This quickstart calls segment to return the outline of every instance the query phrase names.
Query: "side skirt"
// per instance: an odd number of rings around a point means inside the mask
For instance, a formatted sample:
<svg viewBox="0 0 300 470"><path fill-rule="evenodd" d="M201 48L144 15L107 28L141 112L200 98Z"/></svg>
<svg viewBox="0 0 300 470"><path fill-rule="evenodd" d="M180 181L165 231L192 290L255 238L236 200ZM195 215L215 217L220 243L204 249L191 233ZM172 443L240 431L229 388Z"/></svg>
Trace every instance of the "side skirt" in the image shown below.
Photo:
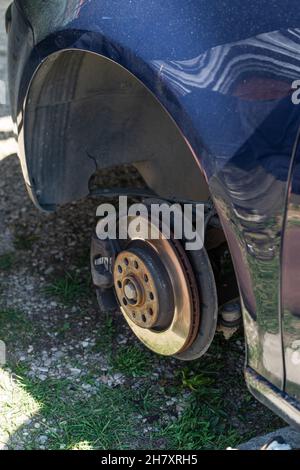
<svg viewBox="0 0 300 470"><path fill-rule="evenodd" d="M245 372L245 376L246 382L250 391L261 403L269 408L292 426L300 430L300 403L292 397L277 388L249 367L246 367Z"/></svg>

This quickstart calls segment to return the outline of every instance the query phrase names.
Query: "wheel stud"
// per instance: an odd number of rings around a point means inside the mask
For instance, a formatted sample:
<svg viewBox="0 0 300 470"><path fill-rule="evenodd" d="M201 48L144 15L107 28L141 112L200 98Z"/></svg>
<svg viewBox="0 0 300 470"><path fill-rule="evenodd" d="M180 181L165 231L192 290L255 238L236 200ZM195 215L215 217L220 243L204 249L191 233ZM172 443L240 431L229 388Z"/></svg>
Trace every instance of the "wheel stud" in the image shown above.
<svg viewBox="0 0 300 470"><path fill-rule="evenodd" d="M137 299L137 291L135 285L131 282L130 281L125 284L124 291L126 298L130 301L136 301Z"/></svg>

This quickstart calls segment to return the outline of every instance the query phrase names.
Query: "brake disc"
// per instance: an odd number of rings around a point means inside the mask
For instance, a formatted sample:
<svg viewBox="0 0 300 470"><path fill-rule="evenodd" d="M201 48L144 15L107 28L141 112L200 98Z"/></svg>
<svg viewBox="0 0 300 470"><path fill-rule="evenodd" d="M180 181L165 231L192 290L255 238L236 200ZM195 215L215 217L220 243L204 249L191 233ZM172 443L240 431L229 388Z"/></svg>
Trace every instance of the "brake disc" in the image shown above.
<svg viewBox="0 0 300 470"><path fill-rule="evenodd" d="M117 300L124 318L135 335L150 349L159 354L175 357L182 360L192 360L204 355L214 337L217 320L218 306L214 276L204 247L198 251L186 252L180 242L172 238L166 239L160 232L158 237L152 240L135 234L135 238L117 241L119 248L113 258L112 279ZM148 218L142 216L129 217L129 223L136 223L137 217L140 227L139 233L151 233L152 226ZM95 250L95 241L93 245Z"/></svg>

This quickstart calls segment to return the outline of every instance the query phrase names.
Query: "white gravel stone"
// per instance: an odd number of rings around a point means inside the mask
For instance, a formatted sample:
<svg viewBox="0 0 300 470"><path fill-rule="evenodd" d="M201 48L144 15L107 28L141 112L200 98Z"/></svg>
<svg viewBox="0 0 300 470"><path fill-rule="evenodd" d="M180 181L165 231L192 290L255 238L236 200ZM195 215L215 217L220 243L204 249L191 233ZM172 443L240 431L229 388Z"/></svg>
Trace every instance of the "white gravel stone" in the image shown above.
<svg viewBox="0 0 300 470"><path fill-rule="evenodd" d="M69 369L71 373L71 374L76 375L82 374L81 373L82 371L80 369L76 368L71 368Z"/></svg>

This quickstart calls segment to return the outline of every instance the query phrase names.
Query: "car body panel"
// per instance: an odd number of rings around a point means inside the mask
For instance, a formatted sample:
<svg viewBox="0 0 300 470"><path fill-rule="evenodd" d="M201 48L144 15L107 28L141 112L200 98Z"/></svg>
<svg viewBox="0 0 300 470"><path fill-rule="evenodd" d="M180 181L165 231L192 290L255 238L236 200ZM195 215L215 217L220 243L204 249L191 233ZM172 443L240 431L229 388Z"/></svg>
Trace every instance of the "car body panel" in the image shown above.
<svg viewBox="0 0 300 470"><path fill-rule="evenodd" d="M282 252L282 236L286 221L287 187L290 173L294 170L293 155L300 122L300 108L292 102L292 83L300 77L300 12L297 0L288 0L283 4L278 0L208 0L176 0L164 2L144 0L123 1L109 0L75 0L44 3L36 0L23 0L18 2L18 11L22 10L28 30L24 37L27 45L24 51L18 51L10 75L16 85L11 90L13 114L18 123L21 147L25 137L22 124L28 88L38 66L42 67L51 54L74 49L88 51L117 63L137 78L161 104L177 125L189 146L199 168L199 182L202 175L208 183L231 250L242 299L247 349L247 366L281 393L285 393L287 352L286 317L282 317L281 306L289 303L283 277L283 300L281 296L281 262L288 266L289 239L285 241L285 253ZM293 328L297 334L300 318L293 316ZM299 396L299 380L294 383L297 389L294 395ZM24 149L23 162L31 158ZM12 29L14 29L14 16L21 16L14 8Z"/></svg>
<svg viewBox="0 0 300 470"><path fill-rule="evenodd" d="M300 400L300 292L300 187L300 132L299 137L295 150L292 162L287 192L287 209L285 217L285 228L282 243L282 307L283 329L283 337L285 358L286 378L285 390L292 398Z"/></svg>

